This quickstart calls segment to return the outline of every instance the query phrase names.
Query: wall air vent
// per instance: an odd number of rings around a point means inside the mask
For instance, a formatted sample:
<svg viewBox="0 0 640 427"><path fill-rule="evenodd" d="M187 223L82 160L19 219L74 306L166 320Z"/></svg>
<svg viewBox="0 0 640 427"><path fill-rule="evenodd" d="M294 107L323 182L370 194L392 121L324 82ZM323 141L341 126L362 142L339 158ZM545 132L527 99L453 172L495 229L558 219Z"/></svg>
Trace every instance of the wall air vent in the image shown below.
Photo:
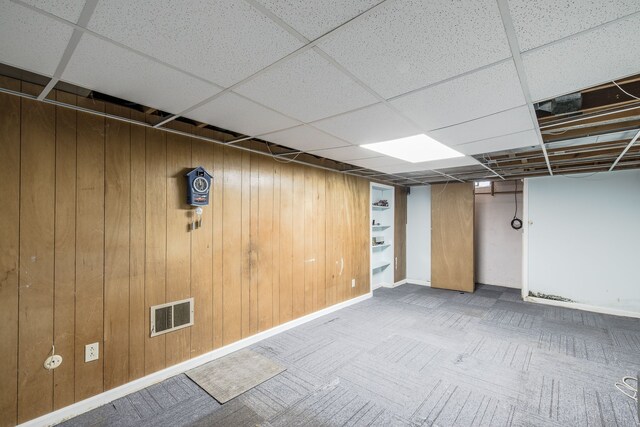
<svg viewBox="0 0 640 427"><path fill-rule="evenodd" d="M194 324L194 298L189 298L183 300L172 302L151 307L151 337L187 327Z"/></svg>

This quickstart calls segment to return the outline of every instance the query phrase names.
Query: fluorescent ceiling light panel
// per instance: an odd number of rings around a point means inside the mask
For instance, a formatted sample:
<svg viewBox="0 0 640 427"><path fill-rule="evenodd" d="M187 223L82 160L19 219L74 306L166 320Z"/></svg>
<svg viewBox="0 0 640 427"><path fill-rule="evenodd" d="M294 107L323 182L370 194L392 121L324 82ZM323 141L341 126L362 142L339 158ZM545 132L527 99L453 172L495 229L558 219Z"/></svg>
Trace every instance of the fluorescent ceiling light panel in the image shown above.
<svg viewBox="0 0 640 427"><path fill-rule="evenodd" d="M447 146L424 134L419 134L413 136L397 139L375 143L360 145L361 147L389 156L413 163L453 158L465 156L458 152Z"/></svg>

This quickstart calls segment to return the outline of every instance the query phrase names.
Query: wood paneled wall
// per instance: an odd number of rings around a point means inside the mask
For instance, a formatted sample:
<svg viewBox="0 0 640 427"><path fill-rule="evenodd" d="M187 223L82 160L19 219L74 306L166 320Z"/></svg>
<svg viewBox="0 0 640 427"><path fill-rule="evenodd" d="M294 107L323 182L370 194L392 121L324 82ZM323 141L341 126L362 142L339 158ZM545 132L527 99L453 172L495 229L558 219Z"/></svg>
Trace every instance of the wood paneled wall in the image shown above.
<svg viewBox="0 0 640 427"><path fill-rule="evenodd" d="M0 358L0 425L14 425L317 310L363 294L369 291L369 183L362 179L294 164L279 163L268 157L19 97L0 94ZM152 338L149 334L149 306L191 296L195 297L195 326ZM193 209L185 205L185 171L201 165L214 174L211 202L204 210L202 228L189 232ZM55 91L49 96L64 102L144 121L144 113ZM64 361L57 370L47 371L42 366L53 345ZM0 77L2 86L37 94L40 87ZM84 363L84 345L100 342L100 360ZM211 132L175 122L182 131L212 136Z"/></svg>
<svg viewBox="0 0 640 427"><path fill-rule="evenodd" d="M398 282L406 279L406 238L407 216L407 188L395 187L394 202L394 275L394 282Z"/></svg>

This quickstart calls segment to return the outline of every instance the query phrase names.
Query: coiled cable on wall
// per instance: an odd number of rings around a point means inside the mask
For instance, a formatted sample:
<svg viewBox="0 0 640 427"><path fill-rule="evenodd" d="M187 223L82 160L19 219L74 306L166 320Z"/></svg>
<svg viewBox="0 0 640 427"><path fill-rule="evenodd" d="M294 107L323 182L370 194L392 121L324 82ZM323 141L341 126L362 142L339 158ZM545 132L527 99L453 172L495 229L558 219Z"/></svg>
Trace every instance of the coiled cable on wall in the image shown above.
<svg viewBox="0 0 640 427"><path fill-rule="evenodd" d="M511 227L516 230L520 230L521 229L523 224L521 219L517 218L518 207L517 198L517 180L514 181L515 186L514 190L514 194L515 210L513 218L511 222Z"/></svg>

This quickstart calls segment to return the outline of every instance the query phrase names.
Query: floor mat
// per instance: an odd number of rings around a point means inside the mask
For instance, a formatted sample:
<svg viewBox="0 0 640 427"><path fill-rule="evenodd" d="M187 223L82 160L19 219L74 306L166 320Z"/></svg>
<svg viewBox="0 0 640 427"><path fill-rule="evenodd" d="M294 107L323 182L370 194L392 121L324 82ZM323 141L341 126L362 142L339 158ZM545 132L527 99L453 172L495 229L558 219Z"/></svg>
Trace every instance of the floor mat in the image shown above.
<svg viewBox="0 0 640 427"><path fill-rule="evenodd" d="M225 403L280 373L287 369L283 366L260 354L250 350L244 349L210 362L186 372L186 375L220 403Z"/></svg>

